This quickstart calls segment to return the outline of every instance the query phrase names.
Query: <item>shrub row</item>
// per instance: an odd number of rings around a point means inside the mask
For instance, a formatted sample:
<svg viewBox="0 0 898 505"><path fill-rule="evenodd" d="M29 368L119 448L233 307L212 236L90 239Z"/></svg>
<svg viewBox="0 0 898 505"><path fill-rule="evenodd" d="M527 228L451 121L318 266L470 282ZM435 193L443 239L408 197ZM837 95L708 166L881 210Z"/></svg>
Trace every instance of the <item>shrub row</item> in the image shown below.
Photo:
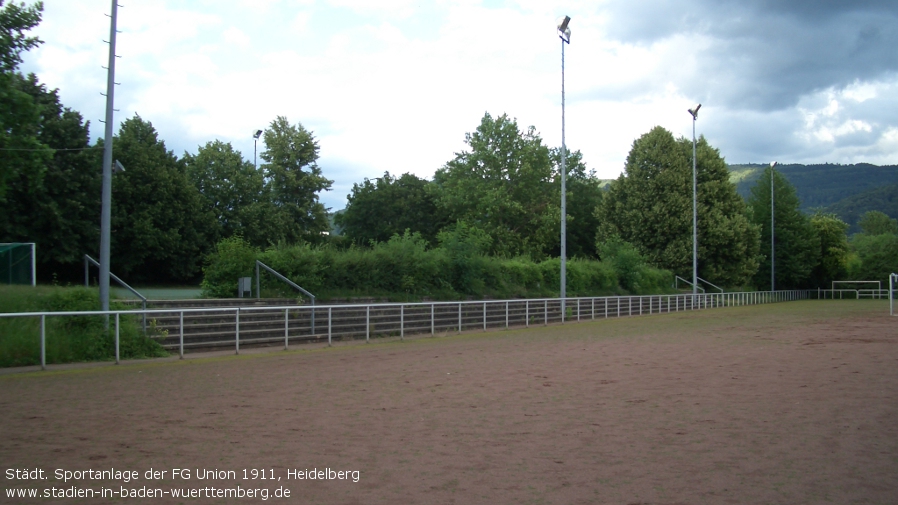
<svg viewBox="0 0 898 505"><path fill-rule="evenodd" d="M443 240L440 247L430 248L419 235L406 233L383 243L374 243L370 249L354 247L341 251L327 246L296 245L272 247L264 251L256 250L238 236L223 240L207 259L202 284L203 296L224 298L237 296L237 278L254 276L255 260L259 260L321 298L353 296L386 296L416 299L423 297L446 299L466 297L485 297L500 298L557 296L560 282L560 258L536 262L526 257L506 258L485 256L467 240ZM572 259L567 262L567 296L593 296L627 292L643 294L664 292L670 289L672 276L669 272L649 267L644 264L628 264L624 277L615 269L616 261ZM261 276L263 295L297 296L285 285L264 271Z"/></svg>

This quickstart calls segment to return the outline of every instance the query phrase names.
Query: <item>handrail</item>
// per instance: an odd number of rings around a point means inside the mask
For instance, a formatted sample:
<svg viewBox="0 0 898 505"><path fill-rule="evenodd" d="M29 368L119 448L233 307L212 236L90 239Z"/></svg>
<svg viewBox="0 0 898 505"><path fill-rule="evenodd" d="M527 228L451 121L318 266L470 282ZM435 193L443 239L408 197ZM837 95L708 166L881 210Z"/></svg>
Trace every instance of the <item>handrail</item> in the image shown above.
<svg viewBox="0 0 898 505"><path fill-rule="evenodd" d="M280 280L286 283L292 287L298 290L307 296L312 300L312 304L313 306L316 297L311 293L260 261L256 259L256 283L257 299L261 299L259 267L260 266Z"/></svg>
<svg viewBox="0 0 898 505"><path fill-rule="evenodd" d="M679 289L678 285L678 281L682 281L691 286L692 286L692 283L685 279L679 276L675 275L675 289ZM700 286L695 287L703 293L707 292L706 291L706 290Z"/></svg>
<svg viewBox="0 0 898 505"><path fill-rule="evenodd" d="M311 293L273 269L256 259L255 263L256 289L257 299L261 299L260 278L260 266L280 280L295 288L310 298L312 307L314 308L316 296ZM314 321L315 312L313 308L311 316L311 327L314 335L315 322Z"/></svg>
<svg viewBox="0 0 898 505"><path fill-rule="evenodd" d="M137 291L114 274L111 271L109 274L111 279L112 279L128 290L136 296L142 301L142 307L145 312L147 309L147 298ZM99 268L100 268L100 264L87 254L84 254L85 287L89 287L89 262ZM146 332L146 312L143 315L143 328L145 334Z"/></svg>
<svg viewBox="0 0 898 505"><path fill-rule="evenodd" d="M717 289L722 293L726 292L725 291L724 289L719 287L708 281L699 277L697 277L698 280L705 283L710 286Z"/></svg>

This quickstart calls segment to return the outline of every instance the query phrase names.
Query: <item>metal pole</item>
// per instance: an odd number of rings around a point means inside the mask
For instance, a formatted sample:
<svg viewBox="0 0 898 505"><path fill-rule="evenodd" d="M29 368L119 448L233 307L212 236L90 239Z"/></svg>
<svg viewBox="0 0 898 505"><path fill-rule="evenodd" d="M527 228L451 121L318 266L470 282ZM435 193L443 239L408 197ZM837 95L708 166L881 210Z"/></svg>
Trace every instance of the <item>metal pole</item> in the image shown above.
<svg viewBox="0 0 898 505"><path fill-rule="evenodd" d="M564 50L565 42L563 38L561 39L562 59L562 137L561 160L561 241L560 256L561 254L560 290L562 321L565 309L566 287L566 156L565 133L565 101L564 78Z"/></svg>
<svg viewBox="0 0 898 505"><path fill-rule="evenodd" d="M117 0L111 0L111 15L109 48L107 74L104 150L102 174L101 209L100 264L99 283L99 293L102 311L109 311L111 218L112 165L114 93L115 56L117 11ZM105 322L108 329L108 314Z"/></svg>
<svg viewBox="0 0 898 505"><path fill-rule="evenodd" d="M404 305L400 305L400 335L401 341L404 341Z"/></svg>
<svg viewBox="0 0 898 505"><path fill-rule="evenodd" d="M328 346L329 348L332 344L332 307L328 307Z"/></svg>
<svg viewBox="0 0 898 505"><path fill-rule="evenodd" d="M236 310L235 323L236 323L235 332L235 354L239 354L240 322L240 309L239 306Z"/></svg>
<svg viewBox="0 0 898 505"><path fill-rule="evenodd" d="M693 295L697 294L697 216L697 185L696 142L695 129L696 115L693 115L693 280L692 284L693 290Z"/></svg>
<svg viewBox="0 0 898 505"><path fill-rule="evenodd" d="M46 338L45 334L46 328L45 315L42 314L40 317L40 349L41 369L46 371Z"/></svg>
<svg viewBox="0 0 898 505"><path fill-rule="evenodd" d="M285 350L288 350L289 327L289 308L285 308Z"/></svg>
<svg viewBox="0 0 898 505"><path fill-rule="evenodd" d="M180 312L179 329L179 351L180 359L184 359L184 315L183 311Z"/></svg>
<svg viewBox="0 0 898 505"><path fill-rule="evenodd" d="M771 164L771 242L771 291L775 291L775 244L774 240L775 236L774 228L775 224L774 205L774 168Z"/></svg>
<svg viewBox="0 0 898 505"><path fill-rule="evenodd" d="M32 252L31 256L32 270L32 286L36 286L36 244L32 242L31 246Z"/></svg>
<svg viewBox="0 0 898 505"><path fill-rule="evenodd" d="M120 364L120 334L119 330L120 326L119 324L120 320L120 314L116 312L115 317L115 364Z"/></svg>
<svg viewBox="0 0 898 505"><path fill-rule="evenodd" d="M369 343L370 339L370 306L366 306L366 343Z"/></svg>

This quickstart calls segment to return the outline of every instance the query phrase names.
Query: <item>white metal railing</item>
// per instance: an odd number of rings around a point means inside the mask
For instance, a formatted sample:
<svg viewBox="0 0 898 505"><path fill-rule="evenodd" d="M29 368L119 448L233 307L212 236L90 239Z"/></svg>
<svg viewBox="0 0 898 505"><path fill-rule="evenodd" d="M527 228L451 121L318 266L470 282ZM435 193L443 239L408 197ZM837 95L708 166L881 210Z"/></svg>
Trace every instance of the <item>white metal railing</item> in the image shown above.
<svg viewBox="0 0 898 505"><path fill-rule="evenodd" d="M183 359L185 347L218 347L231 344L239 355L241 342L258 344L282 341L286 350L291 340L325 340L331 346L333 339L370 339L379 335L404 337L408 334L431 334L495 329L606 318L656 314L721 307L752 305L814 298L815 291L803 290L789 291L594 297L565 298L563 305L560 298L506 300L326 305L308 306L233 307L99 311L0 313L0 318L39 318L41 368L46 369L46 318L51 317L115 316L115 362L119 363L119 333L121 316L143 315L177 317L177 344L171 344ZM198 340L185 343L186 333L185 316L192 318L216 317L225 320L227 340ZM283 337L273 337L271 326L283 311ZM325 316L327 332L317 332L313 322L317 314L319 322ZM263 324L267 326L264 330L253 329L252 324ZM252 321L253 317L264 319ZM241 336L242 325L245 335Z"/></svg>

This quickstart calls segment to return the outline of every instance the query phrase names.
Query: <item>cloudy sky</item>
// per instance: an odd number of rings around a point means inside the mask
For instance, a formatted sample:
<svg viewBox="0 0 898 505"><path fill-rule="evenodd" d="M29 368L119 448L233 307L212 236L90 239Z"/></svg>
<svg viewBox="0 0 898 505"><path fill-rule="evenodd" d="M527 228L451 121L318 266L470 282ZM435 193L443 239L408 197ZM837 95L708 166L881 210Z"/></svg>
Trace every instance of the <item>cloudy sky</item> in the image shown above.
<svg viewBox="0 0 898 505"><path fill-rule="evenodd" d="M533 124L550 147L561 144L561 43L555 32L556 18L571 15L572 42L566 49L566 141L569 148L582 150L587 165L603 179L619 176L632 141L658 124L681 136L692 137L690 106L702 102L697 128L732 163L809 163L813 162L898 164L898 3L893 0L596 0L555 2L546 0L120 0L116 102L116 124L136 114L152 122L169 149L179 156L215 139L231 142L248 159L253 159L253 130L265 128L278 114L313 131L321 146L319 165L334 187L320 199L335 210L342 208L353 183L391 173L411 172L426 178L465 147L464 134L475 129L484 113L516 117L522 128ZM46 42L27 56L22 70L35 73L51 88L58 88L63 103L90 119L93 138L103 135L104 97L110 2L105 0L45 0L44 20L36 32Z"/></svg>

